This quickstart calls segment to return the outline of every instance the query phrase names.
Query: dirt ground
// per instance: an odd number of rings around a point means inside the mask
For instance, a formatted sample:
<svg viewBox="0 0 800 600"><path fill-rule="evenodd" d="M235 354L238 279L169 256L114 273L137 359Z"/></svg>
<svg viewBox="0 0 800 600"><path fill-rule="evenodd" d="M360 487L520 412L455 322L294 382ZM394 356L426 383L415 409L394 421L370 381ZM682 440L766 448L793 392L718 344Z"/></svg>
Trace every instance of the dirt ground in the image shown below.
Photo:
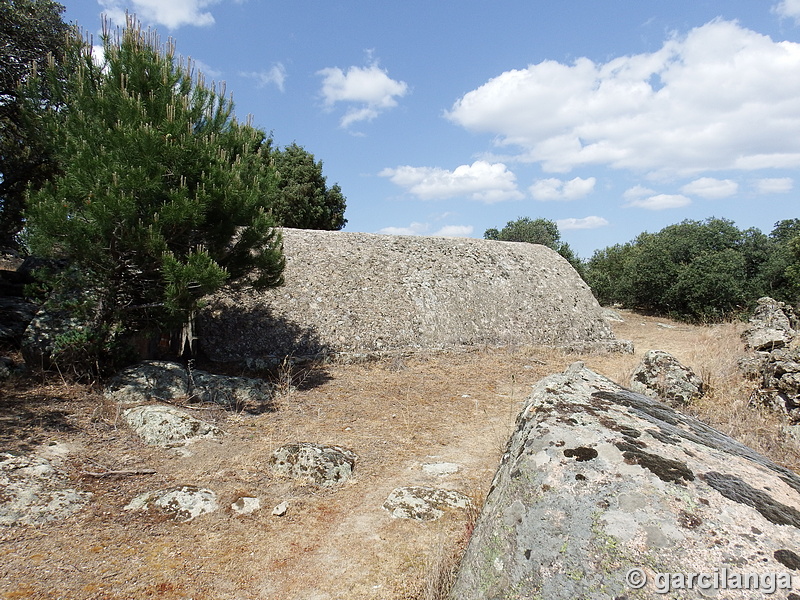
<svg viewBox="0 0 800 600"><path fill-rule="evenodd" d="M476 511L454 511L431 523L392 518L381 504L396 486L421 485L453 489L471 496L478 507L489 486L516 417L532 385L543 376L564 370L572 361L583 360L591 368L623 384L647 349L665 349L693 368L712 386L711 395L689 409L727 432L749 436L745 441L795 470L800 463L796 444L780 433L777 420L747 407L748 384L735 374L741 325L696 327L621 311L626 322L613 324L619 338L633 340L637 353L578 356L531 348L477 349L439 354L422 354L357 365L330 364L294 373L272 411L254 415L204 406L195 413L226 431L222 441L191 444L188 457L174 450L145 447L130 431L120 425L116 406L104 404L100 395L86 387L64 385L57 377L17 379L0 387L0 451L30 452L54 442L69 450L66 469L74 487L94 493L91 502L79 513L62 521L39 526L0 527L0 598L97 599L345 600L434 598L438 581L468 537ZM359 457L352 479L336 490L325 490L273 477L266 465L270 454L278 445L302 441L334 444L352 449ZM181 524L158 514L121 510L138 493L185 484L209 487L219 495L221 510ZM229 508L241 496L259 497L264 508L244 517ZM427 475L421 465L433 462L457 462L460 472L446 476ZM153 469L156 473L101 479L84 473L128 469ZM272 516L272 508L285 500L289 505L285 517Z"/></svg>

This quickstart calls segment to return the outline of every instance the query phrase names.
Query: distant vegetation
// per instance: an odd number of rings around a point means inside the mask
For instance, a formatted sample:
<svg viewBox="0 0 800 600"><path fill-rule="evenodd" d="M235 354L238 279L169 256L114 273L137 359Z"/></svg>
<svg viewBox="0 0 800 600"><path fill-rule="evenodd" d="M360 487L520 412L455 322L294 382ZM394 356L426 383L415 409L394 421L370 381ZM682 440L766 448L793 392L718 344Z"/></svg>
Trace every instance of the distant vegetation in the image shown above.
<svg viewBox="0 0 800 600"><path fill-rule="evenodd" d="M704 221L687 220L667 227L656 233L642 233L631 242L612 246L596 252L586 263L585 278L601 304L619 303L626 307L693 321L716 321L740 314L750 309L758 298L765 295L793 304L800 300L800 219L783 220L777 223L770 234L766 235L757 229L740 230L730 220L711 218Z"/></svg>
<svg viewBox="0 0 800 600"><path fill-rule="evenodd" d="M718 321L744 314L754 306L757 299L766 295L791 304L800 302L800 219L782 220L768 236L756 229L739 230L732 221L715 218L699 221L688 220L667 227L656 233L642 233L634 241L597 250L588 261L581 261L561 238L557 224L551 220L523 217L508 223L502 230L488 229L484 235L485 239L534 243L548 246L566 258L589 285L598 301L603 305L620 304L624 307L695 322Z"/></svg>
<svg viewBox="0 0 800 600"><path fill-rule="evenodd" d="M176 58L173 44L162 46L156 32L144 32L132 16L123 31L104 31L101 57L79 31L61 23L62 6L49 0L21 0L0 4L1 26L12 43L3 48L4 61L0 67L0 227L0 245L59 261L60 267L38 273L51 308L66 310L81 323L56 341L63 360L88 371L120 352L120 344L136 332L171 331L190 321L203 296L248 274L248 283L260 289L281 284L284 262L278 226L340 230L345 224L346 200L338 185L328 188L320 161L297 144L275 149L264 131L237 120L223 89L207 85L202 76Z"/></svg>

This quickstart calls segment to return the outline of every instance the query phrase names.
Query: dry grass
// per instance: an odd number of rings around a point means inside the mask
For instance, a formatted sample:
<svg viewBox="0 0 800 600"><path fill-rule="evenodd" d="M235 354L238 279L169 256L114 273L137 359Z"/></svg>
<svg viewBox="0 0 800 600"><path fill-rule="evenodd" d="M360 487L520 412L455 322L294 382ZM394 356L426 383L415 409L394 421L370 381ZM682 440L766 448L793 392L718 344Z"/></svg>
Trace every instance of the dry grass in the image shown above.
<svg viewBox="0 0 800 600"><path fill-rule="evenodd" d="M395 486L427 485L458 490L481 502L487 491L517 415L532 385L545 375L561 371L577 359L623 385L646 350L664 349L697 371L712 388L708 396L688 410L794 470L800 465L796 446L781 433L777 419L747 406L752 385L736 372L740 325L693 327L624 312L626 322L616 325L618 337L635 341L636 355L566 356L556 351L525 348L485 348L441 354L420 354L364 364L305 367L280 372L284 389L273 411L257 414L204 410L201 417L217 422L227 433L222 443L202 442L190 447L191 457L143 446L119 424L117 407L105 404L92 388L66 385L57 378L18 380L0 386L0 441L6 449L29 452L56 439L74 449L65 467L75 486L95 492L90 507L68 520L39 527L0 528L0 598L73 598L80 599L181 598L313 600L431 600L443 598L474 522L475 512L453 512L436 522L420 523L391 518L380 506ZM265 465L270 452L280 444L301 441L333 443L354 449L359 456L354 479L334 492L274 478ZM184 525L150 514L131 515L119 509L140 492L187 483L208 486L217 492L223 509ZM154 468L155 475L97 480L80 476L82 470ZM242 495L259 496L265 508L247 517L236 516L228 506ZM433 477L420 468L427 462L457 462L462 468L455 476ZM271 508L285 499L290 505L286 517L272 517Z"/></svg>

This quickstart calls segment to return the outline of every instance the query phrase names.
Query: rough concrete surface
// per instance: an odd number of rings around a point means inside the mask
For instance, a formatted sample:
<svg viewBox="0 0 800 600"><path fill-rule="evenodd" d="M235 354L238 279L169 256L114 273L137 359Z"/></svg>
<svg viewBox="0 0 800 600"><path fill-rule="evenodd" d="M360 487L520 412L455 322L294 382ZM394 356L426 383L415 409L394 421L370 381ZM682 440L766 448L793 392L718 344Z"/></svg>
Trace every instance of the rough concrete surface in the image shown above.
<svg viewBox="0 0 800 600"><path fill-rule="evenodd" d="M795 600L800 588L800 477L716 430L660 402L625 389L576 363L564 373L541 379L520 414L461 565L451 597L461 600L534 598L552 600L646 598L682 599L712 597L728 600L769 597Z"/></svg>
<svg viewBox="0 0 800 600"><path fill-rule="evenodd" d="M197 318L200 346L212 360L227 362L269 363L287 355L372 352L471 345L541 345L582 349L593 347L624 350L626 346L617 341L589 289L567 261L546 246L462 238L439 238L283 229L286 264L284 287L258 293L249 288L227 289L209 298L209 304Z"/></svg>

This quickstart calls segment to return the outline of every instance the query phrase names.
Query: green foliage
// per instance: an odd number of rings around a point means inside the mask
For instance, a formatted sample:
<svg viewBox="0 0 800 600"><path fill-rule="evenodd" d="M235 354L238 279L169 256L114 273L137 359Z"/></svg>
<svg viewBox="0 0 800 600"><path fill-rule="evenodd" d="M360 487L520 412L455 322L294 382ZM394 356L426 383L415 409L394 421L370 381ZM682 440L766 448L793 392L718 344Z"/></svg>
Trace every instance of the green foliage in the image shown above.
<svg viewBox="0 0 800 600"><path fill-rule="evenodd" d="M46 90L30 86L23 87L39 69L52 59L54 65L60 64L70 28L61 20L64 6L50 0L1 0L0 5L0 247L18 248L17 235L22 228L26 189L31 185L38 185L52 175L53 166L49 151L48 139L43 135L38 122L38 109L42 100L46 99Z"/></svg>
<svg viewBox="0 0 800 600"><path fill-rule="evenodd" d="M494 228L487 229L484 234L485 239L501 241L524 242L543 245L555 250L573 266L582 278L584 275L584 270L582 262L567 243L562 241L557 224L551 220L540 218L534 220L527 217L521 217L514 221L509 221L501 231Z"/></svg>
<svg viewBox="0 0 800 600"><path fill-rule="evenodd" d="M313 155L300 146L294 143L284 148L273 150L270 157L272 166L276 169L277 185L276 191L271 200L272 214L279 226L304 229L341 230L348 221L343 217L347 201L337 183L329 189L322 173L322 162L316 162Z"/></svg>
<svg viewBox="0 0 800 600"><path fill-rule="evenodd" d="M739 230L730 220L710 218L702 222L688 220L667 227L656 233L642 233L633 242L597 251L587 263L587 281L598 299L603 304L620 303L629 307L690 320L715 321L748 309L762 295L769 294L776 298L793 301L785 282L787 244L782 241L796 225L786 221L779 223L770 237L755 229Z"/></svg>
<svg viewBox="0 0 800 600"><path fill-rule="evenodd" d="M260 289L281 284L284 265L280 240L269 214L269 198L274 194L275 178L268 164L269 144L264 133L233 118L231 101L175 60L173 46L162 47L155 33L145 32L132 19L121 33L103 35L104 63L96 64L89 44L77 37L68 44L66 60L71 70L64 86L50 68L44 75L55 98L44 118L59 167L59 174L30 196L25 239L31 250L40 256L64 258L80 273L77 289L89 291L84 318L96 349L109 347L110 337L137 330L173 328L190 318L202 296L251 272L249 283ZM49 281L58 292L62 279L50 277Z"/></svg>

